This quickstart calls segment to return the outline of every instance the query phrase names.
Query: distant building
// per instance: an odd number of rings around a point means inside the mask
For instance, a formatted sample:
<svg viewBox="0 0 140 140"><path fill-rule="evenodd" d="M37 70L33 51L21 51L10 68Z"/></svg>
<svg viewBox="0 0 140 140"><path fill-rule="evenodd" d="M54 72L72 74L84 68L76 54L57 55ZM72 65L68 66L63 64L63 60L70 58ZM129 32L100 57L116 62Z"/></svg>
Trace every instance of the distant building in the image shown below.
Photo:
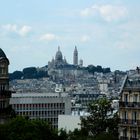
<svg viewBox="0 0 140 140"><path fill-rule="evenodd" d="M104 77L100 78L102 79L98 79L99 87L99 88L101 92L102 93L107 95L108 93L108 83L109 85L110 81Z"/></svg>
<svg viewBox="0 0 140 140"><path fill-rule="evenodd" d="M65 67L67 64L68 66L68 64L65 58L64 59L61 51L60 52L60 48L58 45L58 51L56 52L55 59L53 57L51 62L48 62L48 69L52 69Z"/></svg>
<svg viewBox="0 0 140 140"><path fill-rule="evenodd" d="M78 64L78 53L76 45L74 50L73 57L73 65L77 66Z"/></svg>
<svg viewBox="0 0 140 140"><path fill-rule="evenodd" d="M78 52L76 47L75 47L73 55L73 65L67 63L67 61L65 57L63 59L63 55L61 51L59 45L58 47L58 51L57 51L54 59L53 57L51 62L50 60L48 63L48 69L63 68L68 67L78 66ZM81 61L81 64L83 64L83 61ZM73 67L75 68L77 67Z"/></svg>
<svg viewBox="0 0 140 140"><path fill-rule="evenodd" d="M9 90L9 78L8 69L9 61L2 49L0 49L0 123L3 123L8 119L9 115L8 109L9 105L9 99L11 94Z"/></svg>
<svg viewBox="0 0 140 140"><path fill-rule="evenodd" d="M83 60L81 58L79 61L79 66L82 67L83 67Z"/></svg>
<svg viewBox="0 0 140 140"><path fill-rule="evenodd" d="M119 139L122 140L140 140L140 73L135 71L136 72L127 76L126 77L122 87L122 91L120 96L119 111L120 120L119 129Z"/></svg>
<svg viewBox="0 0 140 140"><path fill-rule="evenodd" d="M72 131L74 131L74 129L81 129L81 125L79 124L81 124L81 120L79 115L59 115L58 120L58 128L59 130L63 129L67 131L67 132Z"/></svg>
<svg viewBox="0 0 140 140"><path fill-rule="evenodd" d="M75 81L75 78L83 75L86 73L87 75L87 70L83 69L82 70L83 63L82 59L79 66L78 63L78 52L76 47L75 47L73 55L73 64L69 64L64 56L64 59L61 50L60 52L60 47L58 47L58 51L57 51L54 59L53 57L51 62L50 60L48 63L48 75L55 81L59 81L59 82L64 79L67 79L71 81Z"/></svg>
<svg viewBox="0 0 140 140"><path fill-rule="evenodd" d="M79 110L73 110L71 115L59 115L58 118L58 130L64 129L65 130L68 132L70 131L74 131L76 129L81 129L81 119L84 118L85 118L91 114L85 110L81 110L77 111Z"/></svg>
<svg viewBox="0 0 140 140"><path fill-rule="evenodd" d="M100 98L106 97L105 94L101 94L97 92L96 94L95 91L90 91L90 93L88 93L89 91L86 92L85 90L85 93L80 92L76 93L74 93L71 95L74 100L75 100L75 104L81 104L83 106L88 106L89 104L90 103ZM73 111L75 108L75 106L72 107L74 108Z"/></svg>
<svg viewBox="0 0 140 140"><path fill-rule="evenodd" d="M42 119L47 121L51 123L54 128L58 128L58 115L66 114L67 115L71 114L71 98L65 93L28 93L14 93L11 98L10 101L10 103L15 111L17 115L22 116L27 116L31 119Z"/></svg>

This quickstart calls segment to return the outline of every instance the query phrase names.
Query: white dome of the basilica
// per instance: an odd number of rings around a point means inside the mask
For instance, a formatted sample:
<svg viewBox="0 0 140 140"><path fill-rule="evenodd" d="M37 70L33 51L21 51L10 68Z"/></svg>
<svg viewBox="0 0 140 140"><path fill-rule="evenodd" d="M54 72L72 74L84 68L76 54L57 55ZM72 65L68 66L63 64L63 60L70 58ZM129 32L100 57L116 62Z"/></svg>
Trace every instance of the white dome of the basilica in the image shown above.
<svg viewBox="0 0 140 140"><path fill-rule="evenodd" d="M55 60L53 57L52 60L53 61L48 62L48 71L52 72L53 71L57 69L64 69L62 68L66 69L71 68L69 69L74 68L76 68L78 65L78 52L76 46L74 52L74 57L73 57L75 61L73 62L77 62L73 64L75 65L72 65L68 63L67 62L66 58L64 56L64 59L61 50L60 52L60 48L58 45L58 49L55 56Z"/></svg>
<svg viewBox="0 0 140 140"><path fill-rule="evenodd" d="M63 58L62 53L60 50L59 46L58 48L58 51L56 53L55 60L58 61L62 61Z"/></svg>

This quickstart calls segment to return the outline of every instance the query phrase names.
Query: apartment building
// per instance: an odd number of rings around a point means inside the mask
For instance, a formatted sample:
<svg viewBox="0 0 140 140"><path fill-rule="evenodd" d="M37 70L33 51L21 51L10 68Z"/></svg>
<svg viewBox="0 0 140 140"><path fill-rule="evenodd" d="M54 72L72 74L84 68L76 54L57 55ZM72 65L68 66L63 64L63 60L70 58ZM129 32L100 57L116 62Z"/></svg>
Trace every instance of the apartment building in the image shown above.
<svg viewBox="0 0 140 140"><path fill-rule="evenodd" d="M9 61L2 49L0 47L0 123L5 123L9 117L10 113L9 106L9 101L11 94L11 92L9 90L9 75L8 73Z"/></svg>
<svg viewBox="0 0 140 140"><path fill-rule="evenodd" d="M58 115L66 114L67 115L71 114L71 99L66 93L62 94L58 93L14 93L11 98L10 101L10 103L15 111L17 115L22 116L27 116L31 119L40 119L45 120L51 123L54 128L57 128L58 126Z"/></svg>
<svg viewBox="0 0 140 140"><path fill-rule="evenodd" d="M119 108L120 123L119 126L119 139L122 140L140 140L140 75L139 71L136 71L136 72L130 75L126 76L125 80L124 81L120 97Z"/></svg>

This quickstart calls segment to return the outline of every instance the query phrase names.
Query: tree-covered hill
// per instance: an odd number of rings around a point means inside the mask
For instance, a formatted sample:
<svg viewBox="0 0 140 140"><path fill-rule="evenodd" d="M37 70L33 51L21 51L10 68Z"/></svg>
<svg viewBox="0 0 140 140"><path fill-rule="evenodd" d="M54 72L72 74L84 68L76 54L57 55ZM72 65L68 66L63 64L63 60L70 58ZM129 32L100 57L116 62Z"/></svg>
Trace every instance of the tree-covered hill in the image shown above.
<svg viewBox="0 0 140 140"><path fill-rule="evenodd" d="M9 74L9 76L10 80L19 79L34 79L35 77L35 79L44 77L48 77L48 73L47 70L45 70L41 68L32 67L28 67L26 68L25 68L21 71L14 71L14 72Z"/></svg>
<svg viewBox="0 0 140 140"><path fill-rule="evenodd" d="M14 72L9 74L10 81L11 80L18 79L36 79L38 78L49 77L47 69L47 66L45 66L41 68L31 67L24 68L22 71L14 71ZM86 66L88 67L84 67L80 68L82 67L77 67L77 69L86 69L89 73L94 74L95 72L102 73L107 73L111 72L110 68L102 68L104 67L97 65L98 66L90 65Z"/></svg>

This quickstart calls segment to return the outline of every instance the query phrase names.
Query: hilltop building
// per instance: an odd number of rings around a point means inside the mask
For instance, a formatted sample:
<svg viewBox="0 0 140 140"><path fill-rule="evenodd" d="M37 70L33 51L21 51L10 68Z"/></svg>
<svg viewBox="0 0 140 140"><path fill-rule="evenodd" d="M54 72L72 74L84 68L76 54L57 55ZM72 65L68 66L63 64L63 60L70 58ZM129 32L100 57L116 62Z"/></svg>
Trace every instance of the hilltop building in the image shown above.
<svg viewBox="0 0 140 140"><path fill-rule="evenodd" d="M52 69L59 68L72 67L77 68L77 66L81 65L79 66L83 66L83 61L81 58L79 61L79 65L78 64L78 51L76 45L73 53L73 64L71 64L67 63L67 61L65 57L63 59L63 55L60 49L60 46L58 46L58 51L56 52L55 59L53 56L52 61L49 61L48 64L48 69L50 69L54 68Z"/></svg>
<svg viewBox="0 0 140 140"><path fill-rule="evenodd" d="M78 64L78 53L76 45L74 50L73 57L73 65L77 66Z"/></svg>
<svg viewBox="0 0 140 140"><path fill-rule="evenodd" d="M81 58L79 61L79 66L82 67L83 67L83 60Z"/></svg>
<svg viewBox="0 0 140 140"><path fill-rule="evenodd" d="M83 69L82 70L83 64L83 60L80 60L79 66L78 63L78 52L76 47L75 47L73 55L73 64L69 64L65 58L64 59L61 50L60 52L60 47L58 47L58 51L56 52L55 59L53 57L52 61L48 62L48 75L53 77L52 78L53 80L57 80L57 78L60 82L60 79L68 79L72 81L74 81L76 77L82 76L85 72L87 75L87 71Z"/></svg>
<svg viewBox="0 0 140 140"><path fill-rule="evenodd" d="M7 114L9 114L8 109L9 105L9 101L11 94L9 90L9 76L8 71L9 61L2 49L0 47L0 123L4 123L7 119L9 115Z"/></svg>
<svg viewBox="0 0 140 140"><path fill-rule="evenodd" d="M64 59L61 51L60 52L60 47L58 47L58 51L56 52L55 59L53 57L51 62L48 62L48 69L52 69L59 68L66 67L68 64L65 58Z"/></svg>
<svg viewBox="0 0 140 140"><path fill-rule="evenodd" d="M139 140L140 138L140 75L139 71L134 71L136 72L130 75L127 75L124 81L120 97L119 110L120 121L119 128L119 139L122 140Z"/></svg>

